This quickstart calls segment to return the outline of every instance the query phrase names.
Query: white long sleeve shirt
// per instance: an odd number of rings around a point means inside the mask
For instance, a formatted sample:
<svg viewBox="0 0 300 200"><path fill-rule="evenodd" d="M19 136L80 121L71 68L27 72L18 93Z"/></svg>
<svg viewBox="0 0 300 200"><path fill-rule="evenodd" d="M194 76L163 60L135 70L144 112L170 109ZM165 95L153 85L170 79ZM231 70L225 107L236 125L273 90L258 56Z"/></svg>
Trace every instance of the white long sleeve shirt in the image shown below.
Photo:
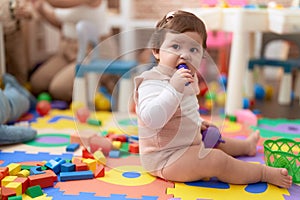
<svg viewBox="0 0 300 200"><path fill-rule="evenodd" d="M150 70L135 78L135 98L137 106L137 110L139 130L140 152L141 160L143 167L150 172L160 171L165 165L169 159L175 159L183 153L184 149L192 145L200 144L202 137L200 132L202 120L198 111L199 106L196 95L199 91L197 78L195 76L195 83L188 85L183 93L179 92L168 82L176 70L167 67L159 66L153 68Z"/></svg>

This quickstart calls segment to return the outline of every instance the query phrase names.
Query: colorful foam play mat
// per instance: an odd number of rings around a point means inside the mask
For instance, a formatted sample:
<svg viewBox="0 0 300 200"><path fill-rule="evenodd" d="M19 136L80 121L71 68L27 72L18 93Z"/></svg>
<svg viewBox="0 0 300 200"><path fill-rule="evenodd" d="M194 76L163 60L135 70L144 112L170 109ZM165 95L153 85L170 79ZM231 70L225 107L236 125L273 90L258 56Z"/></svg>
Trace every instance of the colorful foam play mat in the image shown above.
<svg viewBox="0 0 300 200"><path fill-rule="evenodd" d="M100 200L112 199L117 200L136 200L140 199L147 200L198 200L202 199L225 200L241 199L246 200L300 200L300 185L295 182L289 190L262 182L246 185L234 185L219 181L215 178L191 182L180 183L167 181L154 177L147 173L140 164L138 149L137 120L135 115L122 114L106 112L96 112L85 122L79 122L70 110L52 110L49 114L43 117L37 117L33 115L25 117L38 132L36 140L21 144L0 146L0 174L2 199L34 199L73 200L77 199ZM258 144L256 157L239 157L237 158L248 162L265 163L264 141L269 140L276 140L280 138L284 138L294 141L298 146L300 141L300 120L272 119L259 119L257 126L249 126L219 117L214 119L215 124L222 127L222 134L229 137L244 139L255 129L260 129L261 137ZM91 149L97 148L96 137L108 138L113 139L113 148L108 152L104 144L102 151L94 151L90 153ZM296 156L294 166L299 168L299 147L295 146ZM57 168L58 163L61 168ZM79 170L74 172L74 168ZM269 149L272 150L272 144ZM300 173L299 169L296 173Z"/></svg>

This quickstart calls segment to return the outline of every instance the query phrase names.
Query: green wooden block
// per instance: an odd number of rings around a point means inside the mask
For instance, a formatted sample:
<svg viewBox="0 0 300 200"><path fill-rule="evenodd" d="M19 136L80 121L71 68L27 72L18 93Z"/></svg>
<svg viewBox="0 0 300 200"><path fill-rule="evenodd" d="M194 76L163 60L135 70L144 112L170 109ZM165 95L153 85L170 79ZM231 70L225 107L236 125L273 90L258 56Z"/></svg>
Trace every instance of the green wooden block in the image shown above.
<svg viewBox="0 0 300 200"><path fill-rule="evenodd" d="M8 200L22 200L22 196L20 195L16 196L14 196L8 197Z"/></svg>
<svg viewBox="0 0 300 200"><path fill-rule="evenodd" d="M89 118L87 121L88 124L96 126L101 126L102 124L102 122L100 120Z"/></svg>
<svg viewBox="0 0 300 200"><path fill-rule="evenodd" d="M26 189L28 190L25 191L25 195L26 194L32 198L39 197L37 196L42 196L43 194L43 192L40 185L35 185L37 186L32 186Z"/></svg>

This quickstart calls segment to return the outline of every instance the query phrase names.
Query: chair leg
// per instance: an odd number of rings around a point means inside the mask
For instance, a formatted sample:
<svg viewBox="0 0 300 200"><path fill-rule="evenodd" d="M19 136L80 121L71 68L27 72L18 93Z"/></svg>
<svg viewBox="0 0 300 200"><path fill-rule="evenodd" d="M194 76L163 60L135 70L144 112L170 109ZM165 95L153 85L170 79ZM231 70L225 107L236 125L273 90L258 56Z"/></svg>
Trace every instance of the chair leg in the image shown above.
<svg viewBox="0 0 300 200"><path fill-rule="evenodd" d="M254 79L253 70L249 70L249 68L246 73L246 77L245 90L245 96L248 98L253 99L254 97Z"/></svg>
<svg viewBox="0 0 300 200"><path fill-rule="evenodd" d="M86 86L86 82L84 77L75 77L74 83L73 94L73 102L78 102L83 103L84 106L86 106L88 105L86 95L87 95Z"/></svg>
<svg viewBox="0 0 300 200"><path fill-rule="evenodd" d="M129 110L129 105L131 105L131 95L133 95L133 84L130 78L121 78L119 82L118 107L118 111L123 112L128 112Z"/></svg>
<svg viewBox="0 0 300 200"><path fill-rule="evenodd" d="M297 70L296 74L295 85L294 91L295 97L300 99L300 70Z"/></svg>
<svg viewBox="0 0 300 200"><path fill-rule="evenodd" d="M284 73L282 77L282 79L280 85L278 99L278 103L281 105L289 105L291 103L291 99L292 83L292 74L290 73Z"/></svg>
<svg viewBox="0 0 300 200"><path fill-rule="evenodd" d="M98 85L99 79L99 74L95 73L88 73L86 74L87 76L87 101L88 107L93 108L94 108L95 104L94 105L94 100Z"/></svg>

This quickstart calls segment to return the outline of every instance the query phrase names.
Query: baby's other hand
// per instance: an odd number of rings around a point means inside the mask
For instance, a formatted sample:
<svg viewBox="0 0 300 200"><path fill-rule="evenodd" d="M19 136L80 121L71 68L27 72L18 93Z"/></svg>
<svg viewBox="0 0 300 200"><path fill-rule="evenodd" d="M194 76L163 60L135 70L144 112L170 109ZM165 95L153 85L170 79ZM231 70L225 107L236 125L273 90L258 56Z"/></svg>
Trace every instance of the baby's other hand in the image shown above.
<svg viewBox="0 0 300 200"><path fill-rule="evenodd" d="M212 124L206 121L203 121L201 125L201 132L206 130L209 126L214 126Z"/></svg>

